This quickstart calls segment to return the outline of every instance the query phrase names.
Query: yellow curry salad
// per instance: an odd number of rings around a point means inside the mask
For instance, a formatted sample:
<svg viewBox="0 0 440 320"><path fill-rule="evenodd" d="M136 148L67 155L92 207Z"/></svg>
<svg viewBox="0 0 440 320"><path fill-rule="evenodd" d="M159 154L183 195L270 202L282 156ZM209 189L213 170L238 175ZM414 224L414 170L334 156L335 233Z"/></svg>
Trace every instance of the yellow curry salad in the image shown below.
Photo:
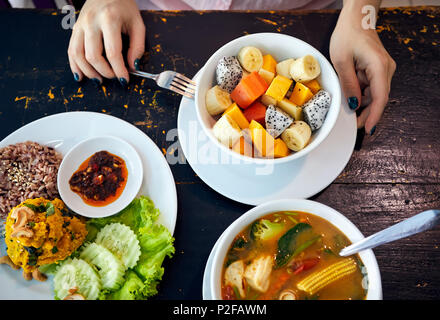
<svg viewBox="0 0 440 320"><path fill-rule="evenodd" d="M6 222L6 230L5 239L7 246L7 251L8 255L14 264L22 268L24 272L30 273L42 265L55 263L68 257L82 244L87 235L87 231L84 219L73 216L59 198L52 201L41 198L35 199L28 199L12 209L8 215Z"/></svg>

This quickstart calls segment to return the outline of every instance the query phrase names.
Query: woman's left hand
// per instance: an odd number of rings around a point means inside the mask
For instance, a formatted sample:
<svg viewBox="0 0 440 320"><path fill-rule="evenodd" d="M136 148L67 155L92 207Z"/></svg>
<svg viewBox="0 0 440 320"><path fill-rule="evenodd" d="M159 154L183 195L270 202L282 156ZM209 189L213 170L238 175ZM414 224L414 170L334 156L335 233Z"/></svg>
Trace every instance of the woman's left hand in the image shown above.
<svg viewBox="0 0 440 320"><path fill-rule="evenodd" d="M342 88L351 109L356 110L361 106L365 106L357 120L358 128L365 127L366 132L373 134L388 101L392 78L396 69L396 64L385 49L382 44L375 29L363 29L361 23L362 17L361 12L361 8L352 3L348 3L341 12L339 19L331 38L330 47L330 53L331 59L340 79Z"/></svg>

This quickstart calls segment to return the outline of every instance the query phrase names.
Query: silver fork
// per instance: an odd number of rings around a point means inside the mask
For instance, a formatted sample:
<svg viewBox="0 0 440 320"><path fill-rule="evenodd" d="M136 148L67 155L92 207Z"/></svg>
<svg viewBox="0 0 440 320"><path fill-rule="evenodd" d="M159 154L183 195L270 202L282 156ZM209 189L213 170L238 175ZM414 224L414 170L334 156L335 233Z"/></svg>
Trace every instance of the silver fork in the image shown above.
<svg viewBox="0 0 440 320"><path fill-rule="evenodd" d="M181 74L173 71L164 71L159 74L153 74L141 71L130 71L131 74L155 80L158 86L173 91L191 99L194 98L196 83L192 80Z"/></svg>

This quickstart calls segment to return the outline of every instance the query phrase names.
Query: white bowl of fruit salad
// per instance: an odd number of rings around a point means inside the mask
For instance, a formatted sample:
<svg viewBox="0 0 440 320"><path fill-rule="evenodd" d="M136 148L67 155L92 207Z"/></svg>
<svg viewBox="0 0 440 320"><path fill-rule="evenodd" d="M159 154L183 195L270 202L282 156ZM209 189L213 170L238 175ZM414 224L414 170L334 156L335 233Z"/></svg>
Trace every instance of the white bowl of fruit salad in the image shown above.
<svg viewBox="0 0 440 320"><path fill-rule="evenodd" d="M329 134L336 122L340 110L341 100L341 90L338 77L329 61L315 48L303 41L288 35L273 33L257 33L238 38L224 45L212 55L201 70L197 82L195 101L198 118L207 136L225 152L246 162L263 163L270 161L277 163L286 162L303 157L319 145Z"/></svg>

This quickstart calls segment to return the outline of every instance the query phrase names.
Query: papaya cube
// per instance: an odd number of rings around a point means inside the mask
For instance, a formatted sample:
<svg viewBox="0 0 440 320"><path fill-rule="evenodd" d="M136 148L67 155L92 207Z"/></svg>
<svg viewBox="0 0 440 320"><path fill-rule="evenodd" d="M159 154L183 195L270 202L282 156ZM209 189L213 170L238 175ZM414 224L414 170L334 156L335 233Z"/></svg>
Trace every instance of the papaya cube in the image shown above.
<svg viewBox="0 0 440 320"><path fill-rule="evenodd" d="M278 101L280 101L284 98L290 87L293 81L283 76L279 75L277 75L272 82L267 90L265 94L273 98Z"/></svg>
<svg viewBox="0 0 440 320"><path fill-rule="evenodd" d="M301 107L296 105L291 101L285 98L279 102L278 101L277 106L286 112L291 116L297 121L303 120L303 112Z"/></svg>
<svg viewBox="0 0 440 320"><path fill-rule="evenodd" d="M274 138L265 130L261 124L253 120L252 120L249 127L253 144L256 150L264 157L268 156L273 154L274 146Z"/></svg>
<svg viewBox="0 0 440 320"><path fill-rule="evenodd" d="M274 149L273 153L275 158L279 158L287 156L291 153L290 152L286 144L281 138L277 138L274 142Z"/></svg>
<svg viewBox="0 0 440 320"><path fill-rule="evenodd" d="M241 137L234 145L232 149L234 151L241 154L246 156L253 157L254 155L254 149L252 144L248 143L244 137Z"/></svg>
<svg viewBox="0 0 440 320"><path fill-rule="evenodd" d="M237 105L238 104L234 103L222 114L224 115L226 114L234 120L241 129L245 129L249 127L249 122L246 118L241 110Z"/></svg>
<svg viewBox="0 0 440 320"><path fill-rule="evenodd" d="M321 88L320 84L319 83L316 79L306 82L302 83L311 90L313 94L316 94Z"/></svg>
<svg viewBox="0 0 440 320"><path fill-rule="evenodd" d="M234 90L232 91L230 96L233 101L237 103L238 106L244 109L248 107L263 94L267 90L268 86L267 82L258 74L259 73L255 71L242 78L241 80Z"/></svg>
<svg viewBox="0 0 440 320"><path fill-rule="evenodd" d="M243 111L243 113L249 123L253 120L254 120L263 125L265 124L265 119L266 109L268 108L261 103L257 101L255 101L251 106Z"/></svg>
<svg viewBox="0 0 440 320"><path fill-rule="evenodd" d="M263 64L262 69L266 70L274 74L276 73L276 69L277 61L269 54L263 56Z"/></svg>
<svg viewBox="0 0 440 320"><path fill-rule="evenodd" d="M304 104L313 97L313 94L311 90L303 84L298 82L297 82L289 99L292 102L299 106L301 106Z"/></svg>

